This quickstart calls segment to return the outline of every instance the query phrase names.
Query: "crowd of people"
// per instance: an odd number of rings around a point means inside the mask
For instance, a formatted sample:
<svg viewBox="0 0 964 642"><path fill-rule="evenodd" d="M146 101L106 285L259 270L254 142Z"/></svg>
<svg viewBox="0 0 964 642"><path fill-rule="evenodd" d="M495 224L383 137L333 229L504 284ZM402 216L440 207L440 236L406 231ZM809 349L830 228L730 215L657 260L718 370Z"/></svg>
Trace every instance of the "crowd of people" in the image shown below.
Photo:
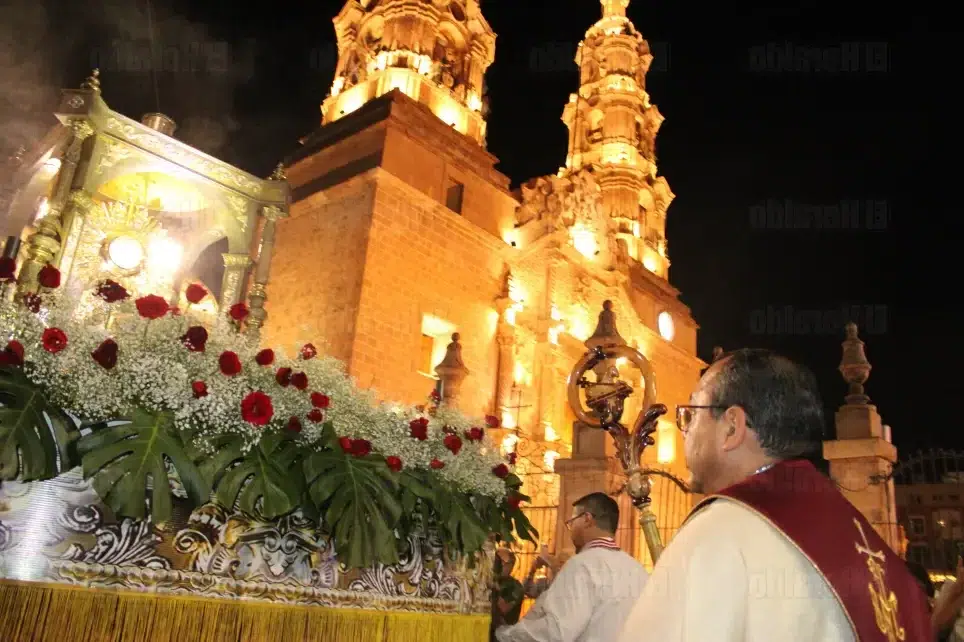
<svg viewBox="0 0 964 642"><path fill-rule="evenodd" d="M523 583L512 577L516 556L504 547L497 552L491 642L754 642L819 640L829 642L964 642L964 566L936 592L925 570L901 559L813 461L820 460L824 431L823 409L814 376L805 368L769 351L745 349L718 358L701 378L687 405L677 407L676 422L683 435L691 489L705 498L696 505L649 574L641 564L615 544L619 505L606 493L592 493L576 501L566 525L577 553L562 564L543 549ZM535 601L524 617L519 617L526 597Z"/></svg>

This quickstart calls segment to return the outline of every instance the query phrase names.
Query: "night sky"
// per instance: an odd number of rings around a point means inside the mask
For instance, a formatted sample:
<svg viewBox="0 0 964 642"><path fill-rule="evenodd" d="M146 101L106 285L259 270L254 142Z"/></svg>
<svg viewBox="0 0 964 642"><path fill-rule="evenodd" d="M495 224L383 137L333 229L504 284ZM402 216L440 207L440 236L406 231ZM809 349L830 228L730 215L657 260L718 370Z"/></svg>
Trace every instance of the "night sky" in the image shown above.
<svg viewBox="0 0 964 642"><path fill-rule="evenodd" d="M948 420L958 384L944 373L959 364L962 356L953 303L955 240L949 226L949 202L934 203L934 188L920 169L928 157L927 131L937 131L937 98L928 84L944 40L931 33L926 17L826 3L809 9L740 8L728 3L657 3L632 0L628 15L650 43L656 58L649 76L649 94L666 118L657 142L660 169L677 195L668 215L670 278L700 325L699 356L709 359L713 345L770 347L809 365L820 378L831 424L833 410L844 401L845 385L838 371L844 322L854 316L874 368L866 388L905 455L920 447L964 446L964 432ZM0 152L37 139L50 124L59 86L77 86L95 65L101 67L104 98L112 108L134 118L158 109L180 122L179 138L256 174L264 175L320 122L318 106L330 89L336 56L331 19L344 3L332 1L252 3L177 0L93 2L65 8L20 0L0 11L0 60L3 90L0 100ZM601 11L597 0L485 0L482 10L498 35L496 61L487 74L491 107L488 146L514 184L555 171L564 163L567 135L560 118L569 94L577 88L574 48ZM161 59L156 76L149 72L151 23Z"/></svg>

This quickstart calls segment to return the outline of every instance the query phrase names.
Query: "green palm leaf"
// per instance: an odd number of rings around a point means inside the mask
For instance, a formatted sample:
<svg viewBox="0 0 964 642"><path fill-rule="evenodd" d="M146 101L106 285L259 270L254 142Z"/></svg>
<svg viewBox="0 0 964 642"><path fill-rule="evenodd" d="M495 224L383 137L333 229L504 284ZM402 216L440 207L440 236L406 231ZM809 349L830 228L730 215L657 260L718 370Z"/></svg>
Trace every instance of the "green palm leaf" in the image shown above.
<svg viewBox="0 0 964 642"><path fill-rule="evenodd" d="M350 456L338 451L313 453L304 463L309 495L321 511L334 536L336 550L341 562L352 568L364 568L375 562L390 564L398 561L394 530L402 515L402 507L397 498L400 483L381 458Z"/></svg>
<svg viewBox="0 0 964 642"><path fill-rule="evenodd" d="M436 508L445 539L453 549L465 554L471 554L481 549L488 537L489 532L472 503L470 496L457 490L438 488Z"/></svg>
<svg viewBox="0 0 964 642"><path fill-rule="evenodd" d="M171 491L164 459L170 461L191 501L196 505L206 500L210 493L210 488L186 453L169 413L153 413L138 408L123 424L105 426L81 437L77 444L85 477L94 477L94 487L104 502L120 517L145 518L147 489L151 485L151 516L154 524L162 524L170 518L172 511Z"/></svg>
<svg viewBox="0 0 964 642"><path fill-rule="evenodd" d="M47 403L47 396L40 387L29 381L19 368L1 367L0 372L0 464L0 480L15 480L32 481L52 478L74 466L69 447L75 434L71 420L58 408Z"/></svg>
<svg viewBox="0 0 964 642"><path fill-rule="evenodd" d="M271 520L289 513L298 507L303 495L303 479L295 471L303 452L289 436L280 434L264 434L257 445L245 452L243 439L235 435L218 435L208 443L213 449L213 454L208 455L194 446L189 449L201 472L202 476L215 491L217 501L226 507Z"/></svg>

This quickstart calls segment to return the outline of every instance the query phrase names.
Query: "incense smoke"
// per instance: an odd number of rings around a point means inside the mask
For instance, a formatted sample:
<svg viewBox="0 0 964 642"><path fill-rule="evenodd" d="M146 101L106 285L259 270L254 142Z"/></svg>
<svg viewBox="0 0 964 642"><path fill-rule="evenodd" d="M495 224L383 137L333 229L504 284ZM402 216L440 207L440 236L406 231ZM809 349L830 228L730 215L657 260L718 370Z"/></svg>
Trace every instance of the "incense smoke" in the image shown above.
<svg viewBox="0 0 964 642"><path fill-rule="evenodd" d="M204 25L156 4L149 10L144 0L56 4L26 0L18 0L0 9L0 131L0 153L6 158L22 145L31 148L55 122L52 113L56 108L61 87L78 87L94 68L100 68L104 99L112 109L138 120L146 112L160 111L179 121L178 138L212 155L224 149L238 126L234 113L235 90L253 76L256 49L252 40L240 45L216 36Z"/></svg>

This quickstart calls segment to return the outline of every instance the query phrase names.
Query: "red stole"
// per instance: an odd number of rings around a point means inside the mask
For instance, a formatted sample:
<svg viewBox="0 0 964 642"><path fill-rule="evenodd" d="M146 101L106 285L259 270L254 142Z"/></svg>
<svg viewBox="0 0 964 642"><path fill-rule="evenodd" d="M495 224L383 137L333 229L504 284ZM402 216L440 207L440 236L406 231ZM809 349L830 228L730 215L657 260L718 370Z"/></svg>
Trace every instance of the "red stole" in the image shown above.
<svg viewBox="0 0 964 642"><path fill-rule="evenodd" d="M895 554L865 518L839 491L831 480L821 473L808 461L793 460L778 463L771 468L708 497L695 507L690 515L719 497L738 502L759 515L789 539L808 559L829 584L848 617L858 642L931 642L935 639L926 598L901 558Z"/></svg>

